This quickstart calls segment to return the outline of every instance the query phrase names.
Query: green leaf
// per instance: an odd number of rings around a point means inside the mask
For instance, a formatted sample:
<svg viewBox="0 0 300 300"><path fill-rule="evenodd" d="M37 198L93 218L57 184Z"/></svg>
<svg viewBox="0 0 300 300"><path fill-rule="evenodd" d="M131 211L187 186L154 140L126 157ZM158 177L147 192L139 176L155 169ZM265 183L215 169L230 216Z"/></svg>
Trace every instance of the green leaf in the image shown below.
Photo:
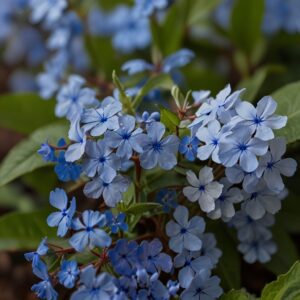
<svg viewBox="0 0 300 300"><path fill-rule="evenodd" d="M262 292L261 300L300 300L300 263L298 260L287 273L279 276L277 280L266 285Z"/></svg>
<svg viewBox="0 0 300 300"><path fill-rule="evenodd" d="M160 88L170 90L174 84L172 80L168 74L163 73L156 76L151 77L139 91L135 97L133 102L133 106L136 110L137 109L141 102L144 96L146 95L152 90L156 88Z"/></svg>
<svg viewBox="0 0 300 300"><path fill-rule="evenodd" d="M234 5L231 17L231 21L230 34L233 40L238 47L246 53L250 55L261 38L261 25L263 17L264 11L264 0L251 0L253 1L245 0L237 0Z"/></svg>
<svg viewBox="0 0 300 300"><path fill-rule="evenodd" d="M0 250L23 250L34 249L38 246L44 236L50 239L56 239L56 228L51 228L47 225L46 220L47 216L49 215L49 211L37 211L28 213L20 212L16 212L5 215L0 218Z"/></svg>
<svg viewBox="0 0 300 300"><path fill-rule="evenodd" d="M238 89L245 88L247 88L246 89L241 96L243 100L244 99L248 101L253 102L255 99L259 91L267 77L270 73L274 73L281 72L285 69L283 67L274 65L275 66L269 66L263 67L259 69L249 78L247 78L241 81L238 85Z"/></svg>
<svg viewBox="0 0 300 300"><path fill-rule="evenodd" d="M288 144L294 142L300 139L300 81L292 83L285 86L274 92L271 96L277 101L278 105L276 112L276 114L282 115L288 117L288 121L286 127L276 131L276 136L284 136L287 140Z"/></svg>
<svg viewBox="0 0 300 300"><path fill-rule="evenodd" d="M32 93L19 93L15 94L0 95L0 126L7 128L12 129L21 133L28 134L38 128L55 120L54 109L55 101L46 101L41 98L36 94Z"/></svg>
<svg viewBox="0 0 300 300"><path fill-rule="evenodd" d="M40 155L37 154L37 151L40 147L41 143L47 140L51 143L54 144L62 137L66 136L68 128L68 126L64 123L59 122L48 125L37 130L25 140L16 145L9 153L4 160L0 166L0 187L23 175L39 168L49 165L49 163L45 162Z"/></svg>
<svg viewBox="0 0 300 300"><path fill-rule="evenodd" d="M180 120L176 114L164 108L163 107L160 111L161 121L170 131L175 132L177 126L179 126L180 122Z"/></svg>
<svg viewBox="0 0 300 300"><path fill-rule="evenodd" d="M127 214L132 214L136 215L143 214L147 212L152 212L152 211L161 209L161 204L157 203L145 202L147 203L137 203L132 205L124 211Z"/></svg>
<svg viewBox="0 0 300 300"><path fill-rule="evenodd" d="M282 227L280 224L276 223L272 231L274 240L277 245L277 251L272 257L271 261L265 264L266 268L273 272L274 274L278 275L287 272L289 269L298 258L297 250L293 242L288 234Z"/></svg>
<svg viewBox="0 0 300 300"><path fill-rule="evenodd" d="M113 81L115 86L118 88L120 95L120 100L123 105L123 109L128 112L134 114L133 105L131 100L126 94L125 89L118 77L115 71L113 71L112 76Z"/></svg>
<svg viewBox="0 0 300 300"><path fill-rule="evenodd" d="M31 211L34 209L34 205L32 199L28 196L23 193L17 186L10 185L6 185L6 186L0 188L0 206L2 207L15 209L19 211L26 212Z"/></svg>
<svg viewBox="0 0 300 300"><path fill-rule="evenodd" d="M250 300L252 297L246 291L242 290L232 290L227 293L221 296L220 300Z"/></svg>

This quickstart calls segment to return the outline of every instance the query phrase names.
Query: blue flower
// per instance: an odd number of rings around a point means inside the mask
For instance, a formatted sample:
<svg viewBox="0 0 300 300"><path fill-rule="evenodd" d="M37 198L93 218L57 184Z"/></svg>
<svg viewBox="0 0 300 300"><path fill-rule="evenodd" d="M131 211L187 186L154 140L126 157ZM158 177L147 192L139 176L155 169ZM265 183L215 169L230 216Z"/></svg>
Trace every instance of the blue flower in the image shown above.
<svg viewBox="0 0 300 300"><path fill-rule="evenodd" d="M58 157L57 164L55 167L55 172L60 180L66 182L71 181L69 180L75 181L79 178L82 171L82 169L80 165L74 163L68 162L66 162L65 157L65 151L61 151Z"/></svg>
<svg viewBox="0 0 300 300"><path fill-rule="evenodd" d="M236 214L230 222L230 224L234 226L237 230L238 236L237 234L239 240L242 241L252 240L257 237L262 237L266 239L270 239L272 237L272 233L269 228L274 225L275 221L274 215L267 213L261 218L257 220L255 220L243 210L239 211Z"/></svg>
<svg viewBox="0 0 300 300"><path fill-rule="evenodd" d="M277 138L270 141L269 144L270 150L265 155L260 158L259 162L259 166L256 172L259 177L263 176L263 180L264 179L269 189L275 192L281 192L284 188L284 184L281 177L281 173L285 176L289 177L293 176L296 171L297 163L294 159L290 158L282 159L282 157L286 150L286 143L284 138Z"/></svg>
<svg viewBox="0 0 300 300"><path fill-rule="evenodd" d="M234 204L241 202L243 200L243 196L241 191L240 189L236 187L232 187L232 184L226 179L228 178L223 178L219 181L223 186L222 194L216 199L215 204L215 208L213 211L209 212L208 216L213 219L217 219L222 217L224 220L228 220L234 216L235 212Z"/></svg>
<svg viewBox="0 0 300 300"><path fill-rule="evenodd" d="M198 130L196 134L196 136L200 141L205 143L205 145L199 147L197 151L197 157L201 160L206 160L211 156L213 161L217 163L221 163L218 156L220 143L225 140L226 136L231 132L225 131L227 130L223 127L222 129L220 123L216 120L212 120L214 121L209 122L207 126L208 127L203 127Z"/></svg>
<svg viewBox="0 0 300 300"><path fill-rule="evenodd" d="M144 49L150 44L151 40L150 28L148 18L140 16L134 8L130 8L125 6L120 6L118 10L116 10L114 16L114 20L119 19L116 29L113 34L112 41L114 48L124 53L130 53L138 49Z"/></svg>
<svg viewBox="0 0 300 300"><path fill-rule="evenodd" d="M86 157L83 162L83 170L88 176L92 178L97 174L103 179L107 178L109 176L115 177L117 173L115 172L121 168L121 161L116 155L113 150L109 148L106 142L99 140L98 142L88 141L85 151Z"/></svg>
<svg viewBox="0 0 300 300"><path fill-rule="evenodd" d="M138 248L138 244L134 241L129 242L125 239L119 239L117 242L115 247L111 250L109 250L108 255L109 253L109 258L116 272L121 275L131 276L134 272L136 268L137 259L136 254Z"/></svg>
<svg viewBox="0 0 300 300"><path fill-rule="evenodd" d="M61 117L65 116L70 120L77 117L78 115L82 114L84 108L91 105L95 104L97 100L96 101L95 95L95 91L89 88L81 88L85 82L83 78L77 75L71 75L68 80L67 84L62 86L57 96L57 104L55 110L56 116Z"/></svg>
<svg viewBox="0 0 300 300"><path fill-rule="evenodd" d="M248 127L241 127L232 133L233 134L228 135L225 142L220 143L219 158L222 164L227 167L231 167L238 163L244 171L248 172L252 172L256 170L258 166L258 161L256 155L263 155L267 152L268 148L267 142L260 140L256 138L252 138L251 129Z"/></svg>
<svg viewBox="0 0 300 300"><path fill-rule="evenodd" d="M114 282L118 290L117 291L113 298L113 300L119 300L136 299L137 285L137 284L136 280L132 277L121 276L121 277L115 279Z"/></svg>
<svg viewBox="0 0 300 300"><path fill-rule="evenodd" d="M169 242L169 246L173 251L177 253L181 253L185 249L192 251L196 251L200 250L202 246L202 242L199 237L203 232L205 228L205 224L203 219L201 217L197 216L192 217L190 221L188 220L189 216L188 208L180 205L176 209L173 215L176 222L172 220L167 223L166 228L166 233L170 238Z"/></svg>
<svg viewBox="0 0 300 300"><path fill-rule="evenodd" d="M107 131L105 134L105 141L107 145L113 148L117 148L116 155L119 157L124 157L128 159L131 158L134 150L138 153L143 153L143 146L146 143L147 139L146 135L142 133L144 131L140 128L135 129L135 117L127 115L119 118L119 129L115 131Z"/></svg>
<svg viewBox="0 0 300 300"><path fill-rule="evenodd" d="M137 256L142 267L149 273L153 273L158 272L161 270L168 273L171 271L172 267L172 261L170 256L164 253L161 253L162 249L163 249L162 244L158 239L155 239L150 242L146 241L142 242L137 251Z"/></svg>
<svg viewBox="0 0 300 300"><path fill-rule="evenodd" d="M148 17L149 16L153 14L155 10L161 10L165 9L168 5L169 4L169 0L136 0L135 3L135 8L138 12L140 15Z"/></svg>
<svg viewBox="0 0 300 300"><path fill-rule="evenodd" d="M154 71L155 68L154 65L149 63L142 59L134 59L129 61L128 61L122 65L122 71L124 71L128 73L129 75L133 75L141 72L148 71Z"/></svg>
<svg viewBox="0 0 300 300"><path fill-rule="evenodd" d="M169 280L167 283L167 287L169 292L169 295L172 297L177 296L177 293L180 288L180 286L178 282L176 281Z"/></svg>
<svg viewBox="0 0 300 300"><path fill-rule="evenodd" d="M210 233L204 233L201 237L202 243L202 247L200 251L202 256L208 257L214 267L216 266L222 254L222 251L216 247L217 242L215 237L214 234Z"/></svg>
<svg viewBox="0 0 300 300"><path fill-rule="evenodd" d="M159 122L160 120L160 113L158 112L154 112L150 114L148 114L150 113L146 111L144 112L143 112L141 117L137 116L137 122L140 123L150 124L152 122Z"/></svg>
<svg viewBox="0 0 300 300"><path fill-rule="evenodd" d="M240 244L239 243L238 250L244 255L243 257L246 262L251 263L258 261L262 263L265 263L271 260L271 255L275 253L277 250L276 244L269 238L267 239L263 237L254 237L254 238L250 240L244 241Z"/></svg>
<svg viewBox="0 0 300 300"><path fill-rule="evenodd" d="M258 138L265 141L270 140L274 138L274 134L272 129L279 129L285 126L287 121L287 117L273 115L276 109L277 104L270 96L266 96L261 99L258 103L256 109L252 104L248 102L243 101L237 104L235 108L237 116L233 118L231 123L235 126L245 126L250 128L251 135L255 133L254 137Z"/></svg>
<svg viewBox="0 0 300 300"><path fill-rule="evenodd" d="M51 26L61 18L64 10L67 6L67 1L65 0L30 0L29 3L31 10L32 8L31 16L31 20L33 23L37 23L43 20L44 19L47 25Z"/></svg>
<svg viewBox="0 0 300 300"><path fill-rule="evenodd" d="M142 168L147 169L151 169L157 166L157 164L163 169L168 170L172 169L177 163L176 152L177 154L179 144L179 140L177 136L173 135L168 136L163 138L165 131L165 127L162 123L156 122L152 122L147 129L147 133L148 141L146 145L143 150L144 151L140 156L140 160Z"/></svg>
<svg viewBox="0 0 300 300"><path fill-rule="evenodd" d="M67 288L73 288L80 272L77 265L77 262L73 260L74 261L69 261L63 260L61 266L60 270L57 275L60 283Z"/></svg>
<svg viewBox="0 0 300 300"><path fill-rule="evenodd" d="M107 224L105 224L109 227L110 227L112 233L115 234L119 232L120 231L128 231L128 224L124 222L126 217L125 213L120 213L117 215L116 216L112 214L113 213L109 210L105 212L106 220Z"/></svg>
<svg viewBox="0 0 300 300"><path fill-rule="evenodd" d="M178 275L178 279L180 284L182 288L188 288L194 277L202 270L210 270L214 267L213 266L209 258L205 256L200 256L200 252L193 252L185 250L183 252L177 255L174 259L174 267L180 269Z"/></svg>
<svg viewBox="0 0 300 300"><path fill-rule="evenodd" d="M102 273L96 276L96 269L91 265L90 265L81 271L80 280L82 284L71 296L70 300L95 299L108 300L112 299L113 295L116 293L117 289L115 285L112 277L107 273Z"/></svg>
<svg viewBox="0 0 300 300"><path fill-rule="evenodd" d="M215 276L210 277L210 272L206 270L203 270L196 275L192 281L190 285L181 295L181 299L184 300L192 300L207 299L211 300L219 298L223 292L222 288L220 286L220 281L219 277Z"/></svg>
<svg viewBox="0 0 300 300"><path fill-rule="evenodd" d="M92 136L100 136L105 133L108 129L111 130L115 130L119 128L118 118L117 114L122 110L122 106L120 102L116 100L112 97L106 97L102 102L99 108L95 109L94 108L85 110L82 116L81 120L84 125L84 130L89 131Z"/></svg>
<svg viewBox="0 0 300 300"><path fill-rule="evenodd" d="M69 146L65 153L65 160L69 162L73 162L80 159L84 153L86 145L87 139L86 135L84 131L80 126L79 119L78 119L71 123L71 126L68 134L69 138L73 143Z"/></svg>
<svg viewBox="0 0 300 300"><path fill-rule="evenodd" d="M194 137L184 136L181 141L179 145L179 152L184 155L186 159L190 161L194 161L196 156L198 147L199 145L199 141L197 137Z"/></svg>
<svg viewBox="0 0 300 300"><path fill-rule="evenodd" d="M25 259L28 261L32 261L32 265L35 266L37 266L40 261L40 256L42 256L46 255L49 249L47 243L47 238L44 238L39 245L36 251L27 253L24 254Z"/></svg>
<svg viewBox="0 0 300 300"><path fill-rule="evenodd" d="M57 235L61 237L65 236L69 228L71 227L72 219L75 213L76 207L76 200L73 196L73 198L68 209L68 198L64 190L62 189L56 188L55 190L50 193L50 204L54 207L60 210L60 212L55 212L50 214L47 219L47 224L51 227L53 227L58 226Z"/></svg>
<svg viewBox="0 0 300 300"><path fill-rule="evenodd" d="M162 189L157 193L156 198L156 202L161 204L164 207L162 208L165 213L169 213L171 210L175 209L178 205L176 199L176 191L172 189Z"/></svg>
<svg viewBox="0 0 300 300"><path fill-rule="evenodd" d="M122 197L122 193L124 193L128 188L129 184L129 180L125 177L118 175L114 177L113 174L106 174L105 178L102 179L100 176L95 178L91 181L86 184L84 188L84 192L86 196L90 198L97 199L102 195L105 203L111 207L115 207L117 203L121 201Z"/></svg>
<svg viewBox="0 0 300 300"><path fill-rule="evenodd" d="M41 155L42 156L44 161L49 162L55 162L56 160L55 151L53 147L48 144L48 142L44 142L46 143L41 144L41 148L37 151L39 155Z"/></svg>
<svg viewBox="0 0 300 300"><path fill-rule="evenodd" d="M257 175L257 174L256 170L252 172L246 172L238 165L234 165L233 167L229 167L225 169L225 174L228 181L232 183L237 184L242 182L243 189L246 190L252 186L253 187L257 185L260 179Z"/></svg>
<svg viewBox="0 0 300 300"><path fill-rule="evenodd" d="M34 268L34 274L44 281L42 281L33 285L31 288L32 291L35 292L40 299L52 300L56 300L58 298L58 294L57 293L54 289L51 282L50 278L48 274L47 267L42 261L39 261L38 265L37 265L35 270Z"/></svg>
<svg viewBox="0 0 300 300"><path fill-rule="evenodd" d="M252 218L256 220L262 218L266 212L273 214L277 213L281 207L281 195L269 190L264 182L260 181L258 185L254 187L249 187L247 191L244 194L244 201L242 207Z"/></svg>
<svg viewBox="0 0 300 300"><path fill-rule="evenodd" d="M81 252L88 246L91 250L95 247L108 247L111 243L111 239L109 235L103 230L98 227L106 226L106 220L105 215L98 212L98 211L87 210L82 213L82 221L78 218L73 221L72 227L77 233L73 234L69 241L71 245L76 251Z"/></svg>
<svg viewBox="0 0 300 300"><path fill-rule="evenodd" d="M194 104L197 105L201 104L207 101L209 96L211 92L208 90L201 90L197 91L193 91L192 93L192 96L194 100Z"/></svg>
<svg viewBox="0 0 300 300"><path fill-rule="evenodd" d="M188 186L183 189L183 194L192 202L198 201L201 208L204 212L212 212L215 208L215 200L221 195L222 191L223 185L213 180L214 179L212 169L206 166L199 170L199 178L196 177L195 173L189 171L186 173L188 182L192 186Z"/></svg>

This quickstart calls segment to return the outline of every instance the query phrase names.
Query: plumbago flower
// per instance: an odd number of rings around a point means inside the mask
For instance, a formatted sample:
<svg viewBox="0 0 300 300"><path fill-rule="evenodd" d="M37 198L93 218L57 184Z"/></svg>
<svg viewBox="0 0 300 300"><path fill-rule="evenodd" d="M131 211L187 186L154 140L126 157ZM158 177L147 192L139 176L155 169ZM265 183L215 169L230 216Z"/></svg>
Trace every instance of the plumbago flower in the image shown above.
<svg viewBox="0 0 300 300"><path fill-rule="evenodd" d="M70 119L69 144L63 138L54 146L48 141L43 143L39 152L43 159L54 163L59 178L64 181L73 181L76 189L82 188L83 194L75 200L60 188L50 192L50 204L59 210L52 213L47 219L49 226L58 226L57 235L66 240L58 246L44 239L36 251L25 254L26 259L32 262L33 272L43 281L32 288L39 296L47 300L58 299L53 284L59 284L69 289L74 289L71 299L112 299L116 300L135 299L169 300L177 297L184 300L195 299L217 299L222 293L220 278L213 274L223 252L214 234L205 232L205 218L211 218L210 222L221 222L224 230L229 226L237 231L237 248L248 263L269 261L277 248L273 240L271 227L275 221L274 215L279 211L286 192L281 176L292 176L296 169L296 161L284 157L286 146L283 138L274 138L274 130L285 125L286 117L274 116L276 105L270 97L263 98L256 106L250 106L239 98L243 90L232 91L228 84L215 98L207 90L194 93L194 103L190 105L186 96L183 106L177 98L179 124L172 127L164 114L145 112L138 115L135 110L135 102L125 101L124 91L120 91L117 97L108 97L78 109ZM49 255L62 258L60 266L48 273ZM129 74L141 69L143 62L127 64ZM180 66L189 58L183 57L177 62L170 58L169 64ZM171 93L176 98L180 93L175 86ZM79 199L84 197L101 200L95 202ZM152 71L150 63L145 70ZM86 89L81 83L80 90Z"/></svg>

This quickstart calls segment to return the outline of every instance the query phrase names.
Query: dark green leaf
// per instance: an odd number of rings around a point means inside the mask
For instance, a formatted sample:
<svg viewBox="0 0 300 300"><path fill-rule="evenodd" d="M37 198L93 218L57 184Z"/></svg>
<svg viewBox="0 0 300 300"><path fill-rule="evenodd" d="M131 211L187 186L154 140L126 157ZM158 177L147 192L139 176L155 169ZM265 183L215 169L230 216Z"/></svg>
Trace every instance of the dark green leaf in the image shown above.
<svg viewBox="0 0 300 300"><path fill-rule="evenodd" d="M264 11L264 0L251 0L253 1L245 0L236 0L233 9L231 19L231 24L230 33L233 40L238 47L246 53L250 55L255 47L259 41L261 37L261 25L263 17Z"/></svg>
<svg viewBox="0 0 300 300"><path fill-rule="evenodd" d="M232 290L227 293L221 296L220 300L250 300L251 298L251 297L246 291L242 290Z"/></svg>
<svg viewBox="0 0 300 300"><path fill-rule="evenodd" d="M26 213L16 212L5 215L0 218L0 250L22 250L35 249L40 243L42 238L45 237L56 239L56 228L51 228L47 225L46 220L47 216L49 215L49 211L37 211Z"/></svg>
<svg viewBox="0 0 300 300"><path fill-rule="evenodd" d="M65 137L67 133L68 127L65 123L53 123L37 130L25 140L16 145L9 153L4 160L0 166L0 187L23 175L39 168L50 165L44 161L41 156L37 154L37 151L40 147L41 143L47 140L54 145L61 137Z"/></svg>
<svg viewBox="0 0 300 300"><path fill-rule="evenodd" d="M148 212L152 212L152 211L161 209L161 204L157 203L145 202L147 203L137 203L132 205L124 211L127 214L131 214L138 215L143 214Z"/></svg>
<svg viewBox="0 0 300 300"><path fill-rule="evenodd" d="M262 292L261 300L300 300L300 264L298 260L286 274L279 276L277 280L266 285Z"/></svg>
<svg viewBox="0 0 300 300"><path fill-rule="evenodd" d="M36 129L55 120L54 109L55 101L46 101L41 98L36 94L32 93L20 93L16 94L9 94L0 96L0 126L7 128L12 129L21 133L29 134Z"/></svg>
<svg viewBox="0 0 300 300"><path fill-rule="evenodd" d="M288 117L288 121L286 127L276 131L276 136L282 136L286 137L288 143L294 142L300 139L300 82L296 82L287 85L274 92L271 96L277 101L278 105L276 112L276 114L283 115Z"/></svg>
<svg viewBox="0 0 300 300"><path fill-rule="evenodd" d="M174 132L176 131L176 127L179 126L180 122L180 120L177 115L169 110L162 108L160 111L161 122L171 131Z"/></svg>

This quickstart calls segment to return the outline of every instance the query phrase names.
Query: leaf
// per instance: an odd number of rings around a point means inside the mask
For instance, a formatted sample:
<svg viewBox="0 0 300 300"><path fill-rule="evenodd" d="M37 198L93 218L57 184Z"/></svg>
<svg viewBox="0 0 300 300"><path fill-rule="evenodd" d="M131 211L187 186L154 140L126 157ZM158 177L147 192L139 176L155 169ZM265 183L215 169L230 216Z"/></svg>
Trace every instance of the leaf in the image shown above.
<svg viewBox="0 0 300 300"><path fill-rule="evenodd" d="M212 232L215 234L217 242L217 247L222 250L222 255L218 264L216 272L221 278L221 284L224 289L229 290L233 288L235 289L239 289L241 284L241 277L240 256L237 250L236 244L232 237L231 231L227 228L225 224L218 222L213 222L208 224L208 231Z"/></svg>
<svg viewBox="0 0 300 300"><path fill-rule="evenodd" d="M44 100L36 94L32 93L17 93L15 94L0 95L0 126L14 130L21 133L28 134L40 127L51 122L55 121L54 110L55 101L46 101Z"/></svg>
<svg viewBox="0 0 300 300"><path fill-rule="evenodd" d="M144 213L153 211L161 208L161 204L157 203L145 202L147 203L137 203L132 205L124 211L127 214L132 214L137 215L142 214Z"/></svg>
<svg viewBox="0 0 300 300"><path fill-rule="evenodd" d="M134 114L133 105L131 100L126 94L125 89L118 77L115 71L113 71L112 76L113 81L115 86L118 88L120 95L120 100L123 105L123 109L132 114Z"/></svg>
<svg viewBox="0 0 300 300"><path fill-rule="evenodd" d="M277 280L266 285L262 291L261 300L300 300L300 263L298 260L286 274L280 275Z"/></svg>
<svg viewBox="0 0 300 300"><path fill-rule="evenodd" d="M176 114L164 108L163 107L160 111L161 121L170 131L174 132L176 131L176 127L179 126L180 122L180 120Z"/></svg>
<svg viewBox="0 0 300 300"><path fill-rule="evenodd" d="M300 139L300 81L292 83L285 86L274 92L271 96L277 101L278 105L276 112L276 114L282 115L288 117L288 121L286 127L276 131L276 136L284 136L287 140L288 144L294 142Z"/></svg>
<svg viewBox="0 0 300 300"><path fill-rule="evenodd" d="M5 215L0 218L0 250L23 250L34 249L38 246L44 236L50 239L56 239L56 228L51 228L47 225L46 220L47 216L49 215L49 211L37 211L28 213L20 212L16 212Z"/></svg>
<svg viewBox="0 0 300 300"><path fill-rule="evenodd" d="M48 125L37 130L25 140L16 145L9 153L4 160L0 166L0 187L23 175L39 168L49 165L49 163L45 162L42 158L37 152L40 146L40 144L47 140L51 143L55 144L58 139L66 135L68 128L68 126L64 123L59 122Z"/></svg>
<svg viewBox="0 0 300 300"><path fill-rule="evenodd" d="M273 231L273 238L278 248L276 253L272 257L271 261L265 264L266 268L273 272L274 274L278 275L287 272L289 269L298 258L297 250L293 242L290 237L278 222L273 228L272 233Z"/></svg>
<svg viewBox="0 0 300 300"><path fill-rule="evenodd" d="M232 290L227 293L222 295L223 296L219 299L222 300L250 300L251 298L251 297L246 291L242 290Z"/></svg>
<svg viewBox="0 0 300 300"><path fill-rule="evenodd" d="M16 186L11 185L7 185L5 186L0 188L0 205L1 207L10 208L16 209L16 210L24 212L32 211L34 209L34 205L32 199L26 195Z"/></svg>
<svg viewBox="0 0 300 300"><path fill-rule="evenodd" d="M162 73L156 76L151 77L139 91L135 97L133 101L133 106L136 110L140 104L144 96L146 95L152 90L156 88L161 88L165 89L170 90L174 84L170 76L167 74Z"/></svg>
<svg viewBox="0 0 300 300"><path fill-rule="evenodd" d="M264 0L248 1L250 0L237 0L233 8L231 19L230 34L235 44L242 50L249 55L250 55L261 38L261 25L263 17L264 11Z"/></svg>
<svg viewBox="0 0 300 300"><path fill-rule="evenodd" d="M283 67L274 65L275 66L269 66L263 67L259 69L249 78L247 78L241 81L238 86L238 89L244 88L246 89L243 93L241 97L246 100L252 102L254 101L259 91L267 77L270 73L274 73L281 72L285 69Z"/></svg>

